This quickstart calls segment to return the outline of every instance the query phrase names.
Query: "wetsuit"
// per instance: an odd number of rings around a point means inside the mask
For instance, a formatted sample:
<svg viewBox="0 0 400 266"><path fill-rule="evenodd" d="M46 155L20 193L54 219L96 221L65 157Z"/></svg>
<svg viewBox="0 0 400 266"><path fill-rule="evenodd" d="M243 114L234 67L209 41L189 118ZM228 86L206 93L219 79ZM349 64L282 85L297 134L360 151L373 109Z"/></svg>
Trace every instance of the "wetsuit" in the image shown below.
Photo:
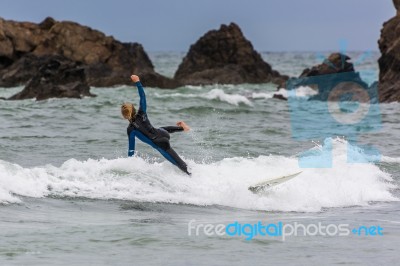
<svg viewBox="0 0 400 266"><path fill-rule="evenodd" d="M171 147L169 141L170 137L169 133L183 131L183 127L174 126L162 127L157 129L152 126L147 116L146 109L146 98L144 90L142 85L140 81L135 83L136 84L140 98L140 105L137 113L130 123L127 129L129 140L129 147L128 156L133 156L135 151L135 137L148 144L157 150L169 161L180 168L184 172L190 175L187 169L187 165L186 164Z"/></svg>

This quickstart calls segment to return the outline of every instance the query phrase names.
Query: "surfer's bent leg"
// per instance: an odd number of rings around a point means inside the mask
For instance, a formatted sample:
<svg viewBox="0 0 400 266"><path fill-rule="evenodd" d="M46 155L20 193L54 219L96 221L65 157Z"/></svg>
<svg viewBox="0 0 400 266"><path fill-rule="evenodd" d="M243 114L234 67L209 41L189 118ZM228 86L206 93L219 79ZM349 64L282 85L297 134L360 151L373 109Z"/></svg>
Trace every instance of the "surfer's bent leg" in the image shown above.
<svg viewBox="0 0 400 266"><path fill-rule="evenodd" d="M170 148L165 152L168 154L176 161L176 165L184 172L189 175L191 175L191 174L187 169L187 165L179 156L172 148Z"/></svg>
<svg viewBox="0 0 400 266"><path fill-rule="evenodd" d="M158 128L159 134L159 136L155 139L152 141L161 149L158 149L161 154L168 160L172 163L180 168L181 170L189 175L192 175L188 172L187 167L187 165L171 147L169 142L170 136L168 132L165 129L161 128L159 130Z"/></svg>

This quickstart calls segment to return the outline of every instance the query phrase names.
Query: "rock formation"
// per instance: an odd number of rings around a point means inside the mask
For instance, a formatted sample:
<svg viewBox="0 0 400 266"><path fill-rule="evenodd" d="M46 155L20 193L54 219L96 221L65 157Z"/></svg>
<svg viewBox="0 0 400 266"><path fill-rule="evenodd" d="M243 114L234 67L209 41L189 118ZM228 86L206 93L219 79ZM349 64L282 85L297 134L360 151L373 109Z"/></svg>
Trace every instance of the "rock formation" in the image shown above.
<svg viewBox="0 0 400 266"><path fill-rule="evenodd" d="M400 0L393 0L394 4L397 11L396 16L383 24L383 28L381 31L381 37L378 43L382 55L379 60L380 75L379 76L379 98L380 102L387 102L400 101Z"/></svg>
<svg viewBox="0 0 400 266"><path fill-rule="evenodd" d="M300 78L307 77L315 76L332 74L348 72L354 72L354 67L352 63L348 62L348 61L352 59L348 56L343 54L337 53L333 53L322 63L309 69L309 68L305 69L300 76Z"/></svg>
<svg viewBox="0 0 400 266"><path fill-rule="evenodd" d="M75 62L60 56L46 56L35 58L35 61L40 67L36 73L27 83L23 90L9 98L9 100L17 100L35 98L38 100L44 100L50 98L61 98L65 97L72 98L80 98L86 96L95 96L90 93L90 88L86 80L84 68Z"/></svg>
<svg viewBox="0 0 400 266"><path fill-rule="evenodd" d="M278 72L273 70L269 64L264 61L259 53L254 50L252 45L243 35L239 27L236 24L232 23L228 26L222 24L219 30L211 30L199 39L196 43L191 46L189 51L183 60L175 74L175 79L181 83L186 84L199 85L219 83L226 84L255 83L264 83L271 82L280 83L288 77L281 76Z"/></svg>
<svg viewBox="0 0 400 266"><path fill-rule="evenodd" d="M3 71L0 71L2 73L0 83L0 87L13 87L19 85L24 85L36 74L38 70L42 65L44 61L40 59L40 57L35 56L31 54L28 54L17 60Z"/></svg>
<svg viewBox="0 0 400 266"><path fill-rule="evenodd" d="M0 87L22 85L35 73L30 71L37 69L36 62L30 61L36 57L47 55L61 55L68 59L81 64L85 68L89 85L103 87L124 84L131 84L129 76L133 73L140 75L146 86L169 88L180 86L177 82L157 74L148 56L141 45L137 43L122 43L98 31L76 23L67 21L59 22L51 18L47 18L42 22L38 24L33 23L8 21L0 18ZM23 70L24 74L15 73L15 69Z"/></svg>
<svg viewBox="0 0 400 266"><path fill-rule="evenodd" d="M368 102L370 101L377 102L376 87L369 87L361 78L359 73L355 72L353 64L348 61L352 59L346 55L338 53L333 53L322 63L309 69L310 68L305 69L299 77L300 78L293 78L288 81L291 85L289 89L300 86L308 86L318 90L319 93L309 98L310 100L333 101L351 101ZM273 98L282 99L287 99L276 93ZM313 77L322 76L321 79L314 78Z"/></svg>

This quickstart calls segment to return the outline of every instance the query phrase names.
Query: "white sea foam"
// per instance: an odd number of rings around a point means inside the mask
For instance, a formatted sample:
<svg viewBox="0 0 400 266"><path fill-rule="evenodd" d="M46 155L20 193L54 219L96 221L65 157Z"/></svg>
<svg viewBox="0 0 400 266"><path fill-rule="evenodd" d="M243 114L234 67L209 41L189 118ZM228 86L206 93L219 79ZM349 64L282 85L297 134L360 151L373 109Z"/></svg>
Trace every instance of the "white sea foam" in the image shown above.
<svg viewBox="0 0 400 266"><path fill-rule="evenodd" d="M189 160L189 165L193 174L191 178L182 173L174 166L167 162L159 163L150 163L139 157L80 161L71 158L59 167L49 165L31 168L24 168L16 164L0 161L0 203L17 203L21 201L21 196L36 197L56 196L83 197L99 199L116 199L140 201L209 205L215 204L246 209L290 211L318 211L326 207L341 207L359 205L367 205L372 201L397 201L390 191L396 187L390 175L373 164L347 164L347 142L340 140L334 140L333 159L333 167L325 169L299 169L297 158L278 156L260 156L256 158L227 158L211 164L199 164ZM298 177L269 190L265 195L255 195L246 188L251 185L272 178L293 173L303 171Z"/></svg>
<svg viewBox="0 0 400 266"><path fill-rule="evenodd" d="M202 94L199 88L205 89L201 87L193 86L195 87L191 88L192 92L199 92L201 93L184 93L178 92L165 94L161 94L156 92L154 93L154 97L159 98L198 98L210 100L218 100L233 105L237 106L243 104L250 106L254 106L251 100L256 99L272 99L274 94L278 94L282 95L287 98L288 96L288 91L282 88L277 91L266 91L254 92L242 91L242 93L236 93L228 92L224 89L231 89L225 85L222 89L220 87L212 89ZM310 97L319 93L315 90L306 86L303 86L296 88L296 96L301 97Z"/></svg>
<svg viewBox="0 0 400 266"><path fill-rule="evenodd" d="M288 92L285 88L281 88L277 91L269 92L254 92L251 94L251 98L254 99L269 99L273 98L273 95L276 94L284 96L286 99L288 96ZM301 97L310 97L310 96L318 94L318 92L310 87L305 86L301 86L295 89L296 96Z"/></svg>
<svg viewBox="0 0 400 266"><path fill-rule="evenodd" d="M381 159L382 162L393 163L400 163L400 159L399 157L395 158L390 157L386 156L382 156Z"/></svg>
<svg viewBox="0 0 400 266"><path fill-rule="evenodd" d="M226 102L233 105L237 106L241 103L251 106L252 106L252 104L249 99L242 95L238 94L229 94L225 93L222 89L214 89L203 95L201 96L203 97L211 100L218 99L218 100Z"/></svg>
<svg viewBox="0 0 400 266"><path fill-rule="evenodd" d="M160 98L168 98L172 97L175 98L179 97L184 98L200 98L210 100L218 100L222 102L225 102L229 104L237 106L242 103L246 105L251 106L253 105L250 100L246 97L240 94L231 94L227 93L222 89L217 88L209 91L205 93L193 94L194 93L187 94L189 93L177 93L163 94L155 93L154 96Z"/></svg>
<svg viewBox="0 0 400 266"><path fill-rule="evenodd" d="M301 86L295 89L295 95L298 97L309 97L318 94L318 91L315 90L310 87L306 86ZM284 89L285 88L281 88L274 94L279 94L287 98L288 96L288 90Z"/></svg>
<svg viewBox="0 0 400 266"><path fill-rule="evenodd" d="M251 98L256 99L271 99L275 93L278 93L276 92L254 92L251 94Z"/></svg>

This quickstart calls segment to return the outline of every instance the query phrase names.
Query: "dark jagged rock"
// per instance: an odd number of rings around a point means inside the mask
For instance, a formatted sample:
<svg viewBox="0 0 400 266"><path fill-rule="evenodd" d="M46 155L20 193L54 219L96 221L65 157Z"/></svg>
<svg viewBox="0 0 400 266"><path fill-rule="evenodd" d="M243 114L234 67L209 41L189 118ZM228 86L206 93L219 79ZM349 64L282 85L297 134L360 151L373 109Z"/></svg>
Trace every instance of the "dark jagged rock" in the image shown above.
<svg viewBox="0 0 400 266"><path fill-rule="evenodd" d="M90 88L86 81L85 72L84 68L75 62L72 61L61 56L44 56L36 58L35 62L42 66L36 71L36 73L28 82L23 90L9 98L9 100L18 100L34 98L37 100L44 100L50 98L62 98L66 97L71 98L81 98L85 96L95 96L90 93Z"/></svg>
<svg viewBox="0 0 400 266"><path fill-rule="evenodd" d="M310 69L305 69L300 76L300 78L305 77L324 75L340 73L349 72L354 72L354 67L352 63L348 62L348 61L352 59L348 56L343 54L337 53L333 53L321 64L313 67Z"/></svg>
<svg viewBox="0 0 400 266"><path fill-rule="evenodd" d="M297 83L297 86L301 86L301 82L308 77L316 76L333 74L349 72L354 72L354 67L352 63L347 61L352 59L346 55L338 53L333 53L320 64L312 67L311 69L309 68L304 69L301 75L297 78L291 78L284 82L280 84L277 89L286 88L287 83L293 84ZM297 80L299 82L293 82Z"/></svg>
<svg viewBox="0 0 400 266"><path fill-rule="evenodd" d="M38 70L44 62L43 58L38 57L30 54L24 56L17 60L4 71L0 71L1 78L0 83L0 87L13 87L17 85L23 85L36 74Z"/></svg>
<svg viewBox="0 0 400 266"><path fill-rule="evenodd" d="M399 13L400 9L400 0L393 0L393 3L396 9L397 13Z"/></svg>
<svg viewBox="0 0 400 266"><path fill-rule="evenodd" d="M371 102L377 102L376 87L368 87L368 84L362 80L359 73L355 72L353 64L348 61L352 59L346 55L338 53L333 53L322 63L309 69L310 68L305 69L299 77L299 78L290 78L287 83L290 84L289 89L301 86L308 86L318 90L318 94L310 97L309 100L332 101L348 101ZM320 79L316 78L319 76L324 76ZM275 94L276 96L279 97L279 94Z"/></svg>
<svg viewBox="0 0 400 266"><path fill-rule="evenodd" d="M51 55L60 55L75 62L80 63L86 70L89 85L103 87L124 84L131 84L129 76L133 73L146 77L153 77L155 78L146 82L146 86L169 88L180 86L173 80L157 74L148 56L141 45L137 43L123 43L116 40L112 37L77 23L65 21L59 22L51 18L47 18L42 22L38 24L33 23L8 21L0 18L0 87L6 87L24 84L29 79L29 75L17 75L8 73L9 70L20 69L25 65L29 68L23 72L28 73L31 65L37 64L29 61L34 57L27 57L23 62L19 60L30 55L38 56ZM13 66L14 62L20 65Z"/></svg>
<svg viewBox="0 0 400 266"><path fill-rule="evenodd" d="M379 42L379 47L382 55L378 61L380 70L379 81L379 98L380 102L389 102L400 101L400 27L400 0L394 0L394 4L396 8L397 12L396 16L383 24L383 28L381 31L381 36Z"/></svg>
<svg viewBox="0 0 400 266"><path fill-rule="evenodd" d="M252 45L243 35L239 27L232 22L229 26L221 25L220 29L210 31L203 36L194 44L190 48L175 74L175 79L184 84L198 85L219 83L226 84L254 83L281 82L288 77L282 76L277 72L273 70L269 64L264 61L259 53L254 50Z"/></svg>
<svg viewBox="0 0 400 266"><path fill-rule="evenodd" d="M280 100L284 100L286 101L289 99L281 94L275 94L274 93L273 98Z"/></svg>
<svg viewBox="0 0 400 266"><path fill-rule="evenodd" d="M48 17L46 18L40 23L39 22L39 27L43 30L47 30L47 31L51 29L53 26L53 25L57 23L57 21L50 17Z"/></svg>

